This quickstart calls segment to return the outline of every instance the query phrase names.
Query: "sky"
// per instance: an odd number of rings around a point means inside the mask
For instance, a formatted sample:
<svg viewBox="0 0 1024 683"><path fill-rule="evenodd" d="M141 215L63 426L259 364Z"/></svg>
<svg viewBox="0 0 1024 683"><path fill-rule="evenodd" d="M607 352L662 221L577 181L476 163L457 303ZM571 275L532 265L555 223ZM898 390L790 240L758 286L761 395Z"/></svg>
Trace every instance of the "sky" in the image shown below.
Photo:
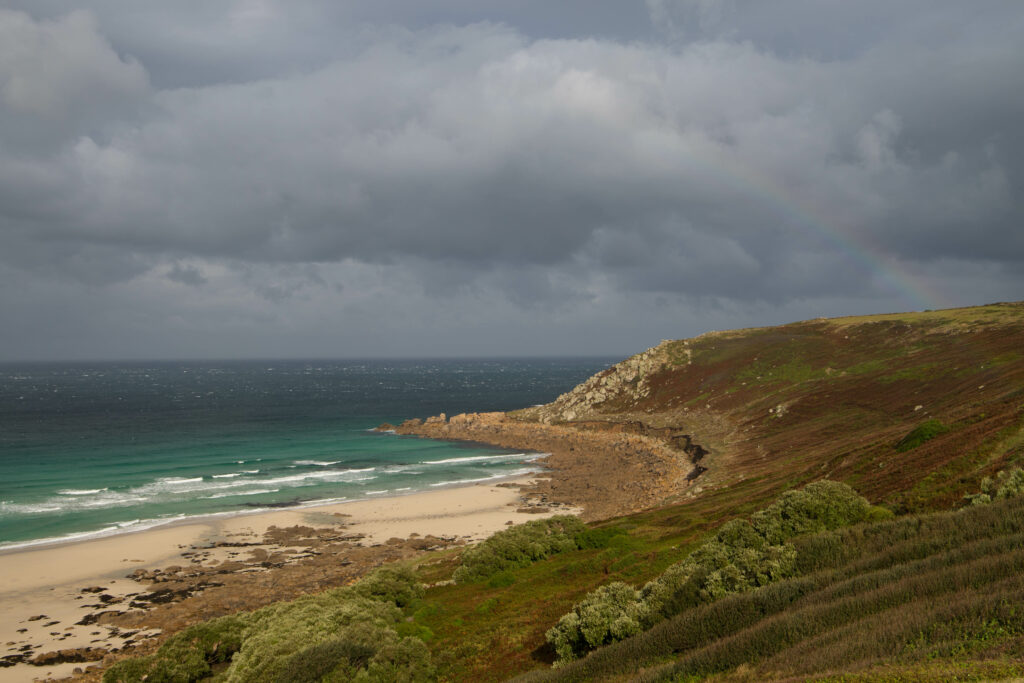
<svg viewBox="0 0 1024 683"><path fill-rule="evenodd" d="M101 0L5 0L0 5L0 360L436 357L631 355L668 338L827 316L942 308L1024 299L1024 4L1017 0L646 0L431 0L180 0L176 2Z"/></svg>

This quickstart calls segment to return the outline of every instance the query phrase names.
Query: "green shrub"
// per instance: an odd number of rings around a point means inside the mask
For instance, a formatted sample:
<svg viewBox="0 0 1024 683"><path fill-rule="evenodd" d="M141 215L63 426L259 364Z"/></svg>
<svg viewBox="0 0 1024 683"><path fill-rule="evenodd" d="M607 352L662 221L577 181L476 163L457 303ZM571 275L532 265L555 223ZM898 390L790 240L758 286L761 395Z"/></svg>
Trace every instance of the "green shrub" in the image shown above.
<svg viewBox="0 0 1024 683"><path fill-rule="evenodd" d="M479 544L464 550L462 557L462 564L453 575L454 580L460 583L485 580L499 572L526 566L551 555L577 548L576 535L587 530L585 524L574 516L562 515L529 522L498 532Z"/></svg>
<svg viewBox="0 0 1024 683"><path fill-rule="evenodd" d="M367 638L377 637L401 618L401 612L394 604L359 596L354 589L342 588L300 598L295 601L271 605L252 613L243 646L234 659L226 680L230 683L269 682L282 680L282 672L292 656L305 649L334 638L340 633L351 639L365 633ZM349 628L358 624L360 631Z"/></svg>
<svg viewBox="0 0 1024 683"><path fill-rule="evenodd" d="M393 603L400 607L407 606L413 599L423 596L423 587L410 567L394 566L388 565L377 569L359 581L353 588L356 594L370 599Z"/></svg>
<svg viewBox="0 0 1024 683"><path fill-rule="evenodd" d="M912 430L897 443L895 447L898 452L905 452L911 450L932 439L947 432L951 429L936 419L930 419Z"/></svg>
<svg viewBox="0 0 1024 683"><path fill-rule="evenodd" d="M612 544L619 537L624 537L627 533L619 528L607 528L587 529L576 534L574 538L578 548L583 549L596 549L605 548Z"/></svg>
<svg viewBox="0 0 1024 683"><path fill-rule="evenodd" d="M360 672L353 680L371 683L423 683L436 680L436 670L431 661L430 653L426 645L419 638L407 637L402 639L385 643L370 661L365 671ZM340 683L345 679L333 679Z"/></svg>
<svg viewBox="0 0 1024 683"><path fill-rule="evenodd" d="M434 680L437 674L430 660L429 650L422 641L413 637L400 638L393 630L378 630L357 623L345 629L336 637L298 651L283 664L276 680L292 683L345 682L353 681L378 682L404 681L409 683Z"/></svg>
<svg viewBox="0 0 1024 683"><path fill-rule="evenodd" d="M148 683L185 683L207 677L211 671L210 664L227 661L241 648L243 635L247 626L246 615L232 615L204 622L187 628L169 638L153 656L123 660L108 669L104 674L104 683L126 683L144 680Z"/></svg>
<svg viewBox="0 0 1024 683"><path fill-rule="evenodd" d="M492 575L487 581L487 586L491 588L503 588L513 585L516 581L514 572L509 570L500 571Z"/></svg>
<svg viewBox="0 0 1024 683"><path fill-rule="evenodd" d="M967 495L966 499L975 505L990 503L994 500L998 500L1019 497L1024 491L1024 469L1016 468L1000 471L995 478L986 477L981 481L981 493Z"/></svg>
<svg viewBox="0 0 1024 683"><path fill-rule="evenodd" d="M335 676L344 676L349 679L366 666L378 650L377 643L369 643L340 636L303 649L288 658L281 668L281 680L290 681L297 683L314 683L331 674Z"/></svg>
<svg viewBox="0 0 1024 683"><path fill-rule="evenodd" d="M752 518L753 527L770 543L777 544L799 535L843 527L862 521L871 513L871 505L846 484L824 480L807 485L803 490L785 492L779 499L767 508L754 514Z"/></svg>
<svg viewBox="0 0 1024 683"><path fill-rule="evenodd" d="M125 659L117 662L106 669L103 676L103 683L135 683L139 681L157 681L158 677L152 677L156 656L150 656ZM175 679L160 679L160 683L169 683Z"/></svg>
<svg viewBox="0 0 1024 683"><path fill-rule="evenodd" d="M1016 497L1024 493L1024 470L1016 468L1006 471L1002 471L998 473L995 480L990 486L990 494L995 499L1004 499Z"/></svg>
<svg viewBox="0 0 1024 683"><path fill-rule="evenodd" d="M361 680L367 681L388 680L422 681L434 676L427 649L418 638L402 638L396 631L403 614L398 606L407 605L424 592L414 573L406 567L388 566L376 570L351 587L334 589L288 602L279 602L250 613L229 616L194 625L170 637L153 656L125 660L112 666L104 675L104 683L188 683L210 676L212 663L232 661L222 680L237 683L282 681Z"/></svg>
<svg viewBox="0 0 1024 683"><path fill-rule="evenodd" d="M791 545L767 545L762 537L760 547L747 547L740 545L730 545L714 539L702 545L683 561L672 566L664 573L644 586L642 594L653 622L678 613L697 604L714 601L726 595L747 591L791 575L795 566L796 552Z"/></svg>
<svg viewBox="0 0 1024 683"><path fill-rule="evenodd" d="M615 582L598 588L559 620L558 624L546 633L547 640L554 646L560 662L570 661L599 646L620 640L640 632L646 616L645 607L637 590L623 582Z"/></svg>

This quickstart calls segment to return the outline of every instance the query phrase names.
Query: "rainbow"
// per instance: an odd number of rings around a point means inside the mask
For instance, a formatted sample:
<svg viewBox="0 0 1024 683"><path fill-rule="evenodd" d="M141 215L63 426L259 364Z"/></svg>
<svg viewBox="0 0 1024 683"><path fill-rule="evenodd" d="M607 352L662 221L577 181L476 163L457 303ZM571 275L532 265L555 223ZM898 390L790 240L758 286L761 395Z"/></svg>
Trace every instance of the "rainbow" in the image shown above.
<svg viewBox="0 0 1024 683"><path fill-rule="evenodd" d="M951 306L942 293L927 286L921 278L910 271L907 265L898 261L879 247L874 246L850 229L844 229L822 209L798 197L769 174L722 153L719 147L713 150L709 147L707 151L702 150L692 155L693 159L700 162L704 172L710 170L717 178L733 188L773 206L780 214L789 218L794 226L834 249L845 255L870 277L877 277L901 298L900 306L907 306L916 310L945 308Z"/></svg>

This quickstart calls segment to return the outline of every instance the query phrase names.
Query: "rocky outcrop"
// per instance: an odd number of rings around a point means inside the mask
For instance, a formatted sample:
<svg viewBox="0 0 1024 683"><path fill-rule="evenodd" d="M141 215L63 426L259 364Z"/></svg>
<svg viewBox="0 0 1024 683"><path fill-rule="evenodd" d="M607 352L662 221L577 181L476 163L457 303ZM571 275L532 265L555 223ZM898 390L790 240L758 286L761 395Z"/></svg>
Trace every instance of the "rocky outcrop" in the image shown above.
<svg viewBox="0 0 1024 683"><path fill-rule="evenodd" d="M546 468L541 478L525 492L552 504L582 506L586 519L600 519L651 508L685 491L703 470L699 462L706 451L678 430L651 430L639 422L619 423L601 421L569 424L548 424L515 419L502 412L460 414L448 419L441 417L407 420L396 428L396 433L441 439L474 441L548 455L538 462Z"/></svg>
<svg viewBox="0 0 1024 683"><path fill-rule="evenodd" d="M592 377L549 404L521 411L524 416L546 424L552 424L592 418L600 414L602 406L611 403L634 403L650 395L649 378L670 363L668 348L673 342L665 340L658 345L623 361Z"/></svg>
<svg viewBox="0 0 1024 683"><path fill-rule="evenodd" d="M38 666L48 666L65 663L89 662L102 660L108 653L107 649L88 647L81 648L71 648L48 652L40 654L31 659L29 663Z"/></svg>

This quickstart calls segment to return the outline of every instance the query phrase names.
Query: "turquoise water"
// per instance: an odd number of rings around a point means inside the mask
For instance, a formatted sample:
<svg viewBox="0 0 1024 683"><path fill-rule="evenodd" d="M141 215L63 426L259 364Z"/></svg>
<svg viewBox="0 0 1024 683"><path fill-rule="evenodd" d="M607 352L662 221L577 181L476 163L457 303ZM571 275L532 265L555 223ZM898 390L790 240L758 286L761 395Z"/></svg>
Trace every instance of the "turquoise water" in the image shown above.
<svg viewBox="0 0 1024 683"><path fill-rule="evenodd" d="M537 455L479 445L434 441L368 431L378 424L434 414L513 409L549 401L612 363L614 359L505 360L467 361L256 361L0 365L0 548L117 533L149 527L195 515L222 514L401 494L529 472Z"/></svg>

